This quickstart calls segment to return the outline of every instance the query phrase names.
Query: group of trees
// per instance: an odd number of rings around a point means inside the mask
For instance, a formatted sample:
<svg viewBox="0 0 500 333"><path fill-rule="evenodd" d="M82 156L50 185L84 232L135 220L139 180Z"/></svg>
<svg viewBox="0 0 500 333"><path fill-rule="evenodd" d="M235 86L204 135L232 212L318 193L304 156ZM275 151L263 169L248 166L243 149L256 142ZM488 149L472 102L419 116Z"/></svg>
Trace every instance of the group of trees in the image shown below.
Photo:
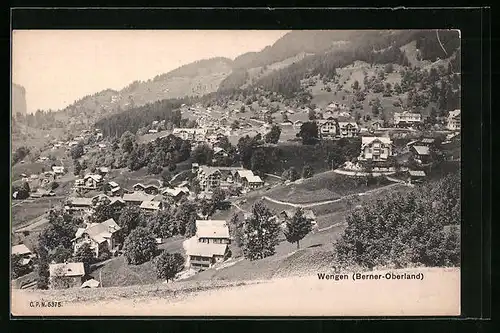
<svg viewBox="0 0 500 333"><path fill-rule="evenodd" d="M185 99L166 99L156 102L147 104L143 106L131 108L123 112L113 114L106 116L95 123L95 127L101 129L104 136L119 137L127 131L134 133L136 133L139 129L149 125L154 121L160 121L165 120L165 123L171 123L176 127L180 127L181 115L179 108L182 104L188 101Z"/></svg>
<svg viewBox="0 0 500 333"><path fill-rule="evenodd" d="M446 176L442 179L405 192L393 192L377 199L361 208L352 210L346 217L348 225L343 235L337 243L337 255L340 262L347 265L354 264L370 268L378 266L393 265L397 267L403 267L414 264L429 266L451 266L460 264L460 238L457 232L460 224L460 177L458 173Z"/></svg>
<svg viewBox="0 0 500 333"><path fill-rule="evenodd" d="M158 138L155 141L141 144L137 142L137 137L129 131L122 134L120 139L116 138L112 140L107 149L93 152L88 155L85 161L86 167L92 170L99 166L106 166L112 168L121 168L128 167L132 172L146 166L150 174L160 174L166 167L169 170L174 170L177 163L184 161L190 157L191 151L191 144L187 141L181 139L172 135L166 137ZM74 162L75 169L75 173L80 170L85 169L80 163Z"/></svg>
<svg viewBox="0 0 500 333"><path fill-rule="evenodd" d="M252 260L259 260L275 254L275 249L279 242L279 236L282 231L288 242L297 244L298 249L300 246L300 241L313 229L310 220L306 219L301 208L297 208L293 215L285 219L284 228L281 227L280 221L274 213L261 201L257 201L252 207L251 213L243 219L236 214L231 217L229 223L230 231L236 245L242 249L245 258Z"/></svg>
<svg viewBox="0 0 500 333"><path fill-rule="evenodd" d="M75 262L79 262L82 258L81 251L73 256L72 242L71 241L74 237L77 228L83 225L82 220L62 210L54 209L49 212L48 220L50 224L42 231L38 238L37 247L35 251L38 256L38 287L42 289L48 288L49 267L49 263L53 261L57 263L61 263L66 261ZM83 264L88 268L91 262L90 259Z"/></svg>
<svg viewBox="0 0 500 333"><path fill-rule="evenodd" d="M29 148L25 146L20 146L22 147L17 148L12 155L12 165L13 165L21 161L27 156L29 155L30 151L30 149Z"/></svg>
<svg viewBox="0 0 500 333"><path fill-rule="evenodd" d="M30 193L31 190L29 185L28 182L23 181L20 186L12 186L12 193L18 192L17 193L16 199L20 199L21 200L26 199L29 197Z"/></svg>
<svg viewBox="0 0 500 333"><path fill-rule="evenodd" d="M195 147L195 148L191 153L192 161L201 165L218 166L231 166L238 162L239 158L237 150L235 146L231 144L226 136L222 136L219 140L214 146L214 148L211 147L207 144L201 144ZM215 154L214 150L215 148L219 148L223 149L223 153Z"/></svg>

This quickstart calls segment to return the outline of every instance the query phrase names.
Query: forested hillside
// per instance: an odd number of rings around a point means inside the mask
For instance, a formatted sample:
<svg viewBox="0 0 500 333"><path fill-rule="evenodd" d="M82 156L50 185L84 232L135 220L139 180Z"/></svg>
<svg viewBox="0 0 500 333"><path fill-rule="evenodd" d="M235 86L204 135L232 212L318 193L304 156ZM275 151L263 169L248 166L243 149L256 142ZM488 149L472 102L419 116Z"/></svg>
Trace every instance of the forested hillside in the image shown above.
<svg viewBox="0 0 500 333"><path fill-rule="evenodd" d="M318 74L323 78L332 79L335 75L337 68L344 67L357 61L364 61L370 64L384 64L391 63L405 66L409 64L406 54L399 48L417 39L421 59L434 61L439 54L443 57L451 56L458 48L460 44L458 32L454 31L439 32L443 37L442 43L449 49L443 49L437 39L435 31L378 31L376 32L367 32L364 36L356 38L344 49L308 57L290 66L262 78L255 84L267 90L274 91L290 97L299 91L301 80ZM455 72L459 72L460 63L456 61L452 63Z"/></svg>

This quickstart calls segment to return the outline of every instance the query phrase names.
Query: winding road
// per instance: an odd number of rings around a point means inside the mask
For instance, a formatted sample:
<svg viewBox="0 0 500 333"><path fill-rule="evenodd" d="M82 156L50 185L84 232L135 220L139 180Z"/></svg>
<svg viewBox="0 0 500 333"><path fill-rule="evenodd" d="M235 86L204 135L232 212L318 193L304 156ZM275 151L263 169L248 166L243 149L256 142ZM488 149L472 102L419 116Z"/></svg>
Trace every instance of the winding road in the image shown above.
<svg viewBox="0 0 500 333"><path fill-rule="evenodd" d="M400 183L394 183L388 185L371 190L364 192L359 193L345 196L337 199L321 201L316 202L304 204L287 202L279 200L273 199L267 196L263 196L262 199L267 200L274 203L283 205L287 205L293 207L308 208L338 202L347 198L348 197L355 195L361 196L376 192L385 189L396 186L404 186Z"/></svg>

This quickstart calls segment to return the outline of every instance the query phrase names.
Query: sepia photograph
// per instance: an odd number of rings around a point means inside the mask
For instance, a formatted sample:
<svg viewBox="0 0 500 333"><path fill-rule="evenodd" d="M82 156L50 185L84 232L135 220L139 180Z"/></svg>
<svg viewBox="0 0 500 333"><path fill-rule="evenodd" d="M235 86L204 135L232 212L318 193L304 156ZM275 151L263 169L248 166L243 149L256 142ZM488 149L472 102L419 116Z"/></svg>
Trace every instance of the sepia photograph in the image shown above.
<svg viewBox="0 0 500 333"><path fill-rule="evenodd" d="M13 30L11 42L11 182L10 247L11 313L15 316L239 316L457 316L461 314L461 32L457 30L60 30Z"/></svg>

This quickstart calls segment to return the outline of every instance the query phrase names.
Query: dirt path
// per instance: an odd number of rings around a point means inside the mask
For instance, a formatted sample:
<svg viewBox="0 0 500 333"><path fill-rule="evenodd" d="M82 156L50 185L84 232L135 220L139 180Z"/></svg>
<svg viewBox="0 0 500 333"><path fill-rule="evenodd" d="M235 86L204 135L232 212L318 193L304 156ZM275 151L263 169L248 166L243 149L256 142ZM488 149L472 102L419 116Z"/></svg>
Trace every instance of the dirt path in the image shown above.
<svg viewBox="0 0 500 333"><path fill-rule="evenodd" d="M423 274L423 280L409 279L375 279L353 280L352 271L347 275L347 279L339 280L320 280L316 274L306 277L295 277L270 280L264 283L189 293L185 294L178 298L171 298L134 296L133 289L116 290L121 294L130 293L129 297L117 299L112 298L101 300L67 302L58 308L33 308L29 306L30 301L38 301L43 297L34 292L14 290L12 297L12 313L19 315L51 316L58 315L64 316L79 315L151 315L174 316L184 315L203 316L325 316L398 316L431 315L455 316L460 314L460 270L456 268L425 268L376 272L382 275L395 273L402 274ZM50 300L48 296L44 294L44 300Z"/></svg>
<svg viewBox="0 0 500 333"><path fill-rule="evenodd" d="M352 195L348 195L337 199L329 200L314 202L315 203L302 204L287 202L279 200L273 199L267 196L263 196L262 198L269 201L277 204L286 205L293 207L307 208L312 207L338 202L345 199L345 198L350 196ZM388 185L371 190L364 192L359 193L356 195L360 196L368 194L375 192L392 187L396 186L400 186L403 184L398 183L394 183ZM355 195L357 194L352 194Z"/></svg>

